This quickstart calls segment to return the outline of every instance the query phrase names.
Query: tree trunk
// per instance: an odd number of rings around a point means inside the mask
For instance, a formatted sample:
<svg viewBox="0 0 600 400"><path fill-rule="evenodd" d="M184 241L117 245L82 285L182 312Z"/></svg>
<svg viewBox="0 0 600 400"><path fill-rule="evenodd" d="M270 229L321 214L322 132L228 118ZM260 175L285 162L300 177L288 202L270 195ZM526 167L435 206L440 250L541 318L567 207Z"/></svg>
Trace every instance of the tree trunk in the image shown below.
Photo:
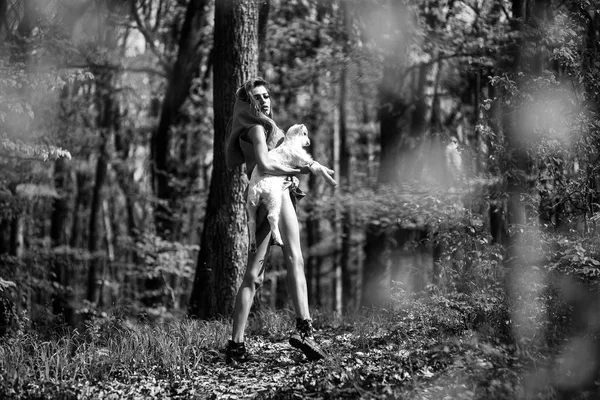
<svg viewBox="0 0 600 400"><path fill-rule="evenodd" d="M332 310L335 315L341 316L343 300L342 299L342 276L343 272L342 259L342 233L342 212L339 206L335 206L335 215L333 223L333 230L335 239L334 246L332 290ZM337 109L334 110L333 135L333 167L334 171L338 171L336 179L339 178L341 151L341 124L342 120L340 112L341 104L341 92L340 94L340 102ZM339 187L334 187L334 193L339 192Z"/></svg>
<svg viewBox="0 0 600 400"><path fill-rule="evenodd" d="M130 138L134 134L131 131L115 132L115 152L119 160L113 166L116 173L116 178L125 198L127 219L126 224L126 229L127 235L133 238L136 236L135 203L139 195L135 187L135 183L132 162L129 158L130 151L132 150L132 142Z"/></svg>
<svg viewBox="0 0 600 400"><path fill-rule="evenodd" d="M8 218L0 218L0 255L5 254L11 254L11 247L10 243L11 233L11 220Z"/></svg>
<svg viewBox="0 0 600 400"><path fill-rule="evenodd" d="M339 241L338 248L340 255L339 260L341 271L341 291L340 300L342 304L341 312L345 315L353 309L356 296L353 289L354 273L353 262L351 256L351 226L352 212L343 209L336 220ZM340 79L339 118L339 166L334 170L339 171L339 180L342 184L342 188L348 189L349 185L353 182L351 172L350 131L349 133L348 92L349 80L348 71L350 66L347 60L342 67ZM350 49L349 45L351 25L351 21L347 2L341 2L340 7L343 26L344 52L345 57L349 57Z"/></svg>
<svg viewBox="0 0 600 400"><path fill-rule="evenodd" d="M200 172L198 141L198 135L175 137L172 128L182 121L181 107L188 97L193 79L199 76L200 68L203 57L202 45L205 41L206 14L209 0L197 0L188 2L183 25L179 37L177 58L169 77L169 81L160 113L159 124L151 139L151 150L153 189L158 200L154 213L154 218L157 234L165 240L176 241L181 240L181 229L185 212L183 200L189 197L189 192L195 188ZM159 292L165 283L159 278L146 279L145 285L148 292ZM159 297L151 296L146 298L146 304L151 306L163 300ZM173 180L181 182L173 186Z"/></svg>
<svg viewBox="0 0 600 400"><path fill-rule="evenodd" d="M92 174L85 170L82 169L76 172L76 195L73 210L70 238L69 244L71 248L83 248L87 242L88 233L85 230L81 211L87 209L91 201L91 196L93 187L89 183L94 180Z"/></svg>
<svg viewBox="0 0 600 400"><path fill-rule="evenodd" d="M314 254L308 254L306 265L306 274L308 297L311 304L318 307L322 306L321 287L321 271L322 257ZM313 249L322 240L319 219L309 216L306 222L306 229L307 245L309 249Z"/></svg>
<svg viewBox="0 0 600 400"><path fill-rule="evenodd" d="M390 298L389 294L391 278L390 248L389 241L390 232L381 231L378 226L374 225L367 228L365 248L365 258L363 270L363 280L361 300L361 305L365 307L373 307L380 306L386 303Z"/></svg>
<svg viewBox="0 0 600 400"><path fill-rule="evenodd" d="M309 212L306 221L306 233L307 245L309 253L306 262L306 276L309 302L313 305L319 307L323 306L321 291L321 285L323 257L319 254L315 254L314 250L318 244L322 242L323 238L320 219ZM326 127L323 118L323 112L319 101L319 97L315 95L307 126L311 135L311 144L310 149L314 158L319 159L322 153L323 146L322 141L323 134ZM322 180L311 174L308 177L308 192L312 198L318 196L322 189ZM320 93L320 83L318 78L313 83L312 94Z"/></svg>
<svg viewBox="0 0 600 400"><path fill-rule="evenodd" d="M415 180L425 184L429 183L430 177L422 172L431 170L429 138L427 134L431 129L431 123L435 120L433 104L437 89L439 66L437 62L419 66L410 75L407 69L405 52L410 41L410 32L406 31L400 46L397 42L390 44L389 52L384 60L382 80L379 87L380 153L380 167L378 177L378 185L397 185ZM416 226L409 236L403 234L404 227L392 224L386 228L373 224L366 229L365 260L363 271L363 294L362 305L369 306L382 305L389 297L389 283L392 275L399 276L406 276L414 280L411 286L417 290L425 286L423 271L418 271L416 275L403 270L391 271L390 255L403 253L397 248L405 243L398 243L397 237L421 237L423 227ZM398 19L408 18L409 10L400 2L396 2L390 9ZM420 264L421 253L417 251L413 258L415 263ZM435 61L438 51L434 48L429 57ZM436 24L437 19L433 19L429 24ZM438 28L431 25L432 30Z"/></svg>
<svg viewBox="0 0 600 400"><path fill-rule="evenodd" d="M5 24L7 20L7 15L8 7L7 0L0 0L0 39L4 40L4 36L2 36L3 31L8 31L9 27Z"/></svg>
<svg viewBox="0 0 600 400"><path fill-rule="evenodd" d="M159 201L155 211L155 221L158 235L172 241L178 230L178 224L176 212L180 208L179 204L183 196L180 190L171 184L171 177L174 173L177 179L189 179L193 181L199 172L199 165L194 164L186 175L180 168L188 161L180 157L171 155L173 144L171 128L176 124L181 116L180 108L188 96L189 91L193 78L198 76L203 55L200 48L205 36L203 31L206 23L206 10L209 0L197 0L188 2L185 20L180 34L178 56L170 76L157 130L153 133L151 143L151 157L153 164L152 173L154 185L154 191ZM181 174L190 176L177 176Z"/></svg>
<svg viewBox="0 0 600 400"><path fill-rule="evenodd" d="M270 11L271 0L261 0L259 10L258 33L258 51L259 55L258 68L259 74L263 75L264 73L262 66L267 54L266 42L267 34L268 23Z"/></svg>
<svg viewBox="0 0 600 400"><path fill-rule="evenodd" d="M430 65L420 66L419 70L417 87L413 97L414 98L408 134L403 139L400 144L400 154L401 164L396 167L400 170L401 180L409 180L416 179L420 181L434 177L443 180L436 173L435 167L431 171L431 165L436 163L436 159L430 151L429 145L431 137L430 133L433 110L433 104L435 95L437 90L439 62L434 62ZM431 51L430 58L434 60L438 57L438 52L435 48ZM424 176L424 171L429 171L431 176Z"/></svg>
<svg viewBox="0 0 600 400"><path fill-rule="evenodd" d="M247 181L243 166L229 171L225 164L225 142L227 131L227 124L232 115L236 89L245 81L257 73L258 57L258 1L231 0L216 2L215 9L214 52L214 118L215 124L214 147L214 163L206 214L202 235L189 311L191 315L202 318L211 318L220 315L230 315L233 309L237 288L240 282L247 258L247 227L244 202L244 191Z"/></svg>
<svg viewBox="0 0 600 400"><path fill-rule="evenodd" d="M383 184L394 184L399 182L400 178L398 167L399 159L399 150L402 140L403 128L401 122L401 118L408 106L400 96L400 90L397 83L401 81L401 75L398 67L388 62L384 67L382 81L379 88L379 102L381 106L379 120L380 118L380 166L378 176L378 183Z"/></svg>
<svg viewBox="0 0 600 400"><path fill-rule="evenodd" d="M112 94L105 91L112 87L112 74L107 75L99 74L95 76L100 76L99 81L103 83L102 88L97 87L98 126L100 133L100 146L98 150L98 158L96 166L94 185L92 193L88 231L88 250L90 254L90 262L88 274L88 282L87 299L94 304L98 304L99 298L100 278L99 273L102 263L106 262L105 257L98 254L102 248L103 237L101 233L102 225L102 207L104 186L107 178L108 164L109 160L108 147L112 132L112 125L113 119L118 118L115 112L114 98L112 100Z"/></svg>
<svg viewBox="0 0 600 400"><path fill-rule="evenodd" d="M11 236L10 240L11 254L20 259L23 255L24 249L24 221L22 215L18 215L12 218L11 225Z"/></svg>
<svg viewBox="0 0 600 400"><path fill-rule="evenodd" d="M406 100L401 96L403 84L401 67L394 62L395 58L390 56L384 63L382 80L379 87L379 97L380 109L379 113L380 127L380 164L377 179L378 185L397 185L402 181L401 164L402 160L400 150L406 134L403 120L404 114L408 107ZM368 225L366 232L366 241L364 247L365 260L363 270L363 284L361 305L369 307L381 305L388 299L391 268L388 257L390 250L390 236L393 232L382 230L378 224Z"/></svg>
<svg viewBox="0 0 600 400"><path fill-rule="evenodd" d="M398 165L399 161L399 150L402 139L401 117L406 108L404 100L398 96L397 83L400 79L400 71L389 63L384 67L383 76L379 91L379 98L381 106L380 113L380 164L378 176L378 184L383 185L396 184L400 182L400 177ZM382 305L389 298L390 264L387 255L389 251L389 239L387 235L391 233L380 229L379 225L375 224L367 226L366 235L366 241L364 246L365 260L363 270L363 284L361 300L361 305L368 307Z"/></svg>
<svg viewBox="0 0 600 400"><path fill-rule="evenodd" d="M55 161L54 174L54 179L55 185L60 197L54 200L51 218L51 224L50 233L51 245L53 249L68 247L69 239L69 228L68 230L70 216L73 206L74 184L72 176L72 170L68 160L61 158ZM54 254L54 262L52 266L53 279L57 284L52 301L53 313L57 315L63 315L64 320L73 327L75 322L73 308L71 305L73 298L70 290L65 290L71 285L70 256L69 252L62 251Z"/></svg>
<svg viewBox="0 0 600 400"><path fill-rule="evenodd" d="M507 174L507 221L510 230L506 242L506 256L504 260L504 265L507 270L505 289L512 314L512 319L518 321L529 316L527 309L532 306L526 302L531 298L531 282L524 283L523 278L527 273L529 277L531 273L527 260L531 248L538 247L533 243L537 235L530 232L530 228L526 226L528 220L526 207L520 199L529 189L530 162L527 152L529 144L525 138L529 136L529 132L524 132L522 127L518 124L520 109L511 110L507 108L504 113L505 117L504 122L507 142L506 149L511 156L514 170ZM515 45L512 73L516 75L524 70L532 73L531 68L534 64L532 59L527 56L536 53L532 51L532 46L541 46L541 43L532 43L522 39ZM514 25L515 29L523 33L526 26L533 23L533 0L513 0L513 17L522 22ZM524 328L518 324L511 324L513 340L518 340Z"/></svg>

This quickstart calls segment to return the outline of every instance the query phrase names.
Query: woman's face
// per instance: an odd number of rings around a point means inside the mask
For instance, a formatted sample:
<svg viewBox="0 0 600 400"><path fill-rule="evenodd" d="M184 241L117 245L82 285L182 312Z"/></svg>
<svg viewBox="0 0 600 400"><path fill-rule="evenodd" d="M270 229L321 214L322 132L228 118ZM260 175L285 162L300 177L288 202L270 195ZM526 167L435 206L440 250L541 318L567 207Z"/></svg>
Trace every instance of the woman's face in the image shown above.
<svg viewBox="0 0 600 400"><path fill-rule="evenodd" d="M269 116L271 113L271 103L270 96L265 86L258 86L252 89L251 94L259 105L261 110L265 115Z"/></svg>

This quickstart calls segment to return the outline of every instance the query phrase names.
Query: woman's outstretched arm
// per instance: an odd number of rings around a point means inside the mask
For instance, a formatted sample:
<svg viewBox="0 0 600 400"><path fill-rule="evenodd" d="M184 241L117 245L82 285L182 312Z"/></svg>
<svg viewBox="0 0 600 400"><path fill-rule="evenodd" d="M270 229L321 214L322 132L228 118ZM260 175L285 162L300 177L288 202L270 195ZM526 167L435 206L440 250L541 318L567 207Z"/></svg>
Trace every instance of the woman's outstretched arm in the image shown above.
<svg viewBox="0 0 600 400"><path fill-rule="evenodd" d="M297 175L302 173L306 173L306 169L315 175L323 177L327 183L333 186L338 185L333 177L334 171L321 164L316 161L312 161L309 165L303 168L293 168L282 165L272 160L268 155L268 147L266 143L266 136L264 128L260 125L256 125L249 130L248 135L253 144L256 162L260 172L264 174L275 175Z"/></svg>

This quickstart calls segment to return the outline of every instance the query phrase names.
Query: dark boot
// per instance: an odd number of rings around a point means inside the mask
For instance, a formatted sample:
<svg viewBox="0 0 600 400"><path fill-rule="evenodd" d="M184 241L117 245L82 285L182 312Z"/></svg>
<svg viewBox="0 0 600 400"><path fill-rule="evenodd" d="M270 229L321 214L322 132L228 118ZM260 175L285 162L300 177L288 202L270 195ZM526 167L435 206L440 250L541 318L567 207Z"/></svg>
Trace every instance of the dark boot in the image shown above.
<svg viewBox="0 0 600 400"><path fill-rule="evenodd" d="M313 334L314 329L312 325L312 321L309 319L304 320L297 318L296 321L296 331L291 336L289 340L290 345L302 351L310 361L314 361L326 358L327 354L321 348L315 340Z"/></svg>
<svg viewBox="0 0 600 400"><path fill-rule="evenodd" d="M244 343L237 343L229 339L228 345L226 351L226 364L232 364L243 363L247 362L251 360L251 356L247 351Z"/></svg>

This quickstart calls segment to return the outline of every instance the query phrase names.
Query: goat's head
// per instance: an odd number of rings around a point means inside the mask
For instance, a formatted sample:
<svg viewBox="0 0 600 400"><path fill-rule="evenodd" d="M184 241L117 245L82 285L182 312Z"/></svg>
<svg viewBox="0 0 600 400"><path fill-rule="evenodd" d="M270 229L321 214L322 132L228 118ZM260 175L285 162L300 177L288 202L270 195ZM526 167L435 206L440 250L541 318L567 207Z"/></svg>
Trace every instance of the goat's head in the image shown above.
<svg viewBox="0 0 600 400"><path fill-rule="evenodd" d="M285 138L288 141L292 141L298 143L303 147L310 146L310 140L308 137L308 131L305 125L301 124L295 124L286 131Z"/></svg>

